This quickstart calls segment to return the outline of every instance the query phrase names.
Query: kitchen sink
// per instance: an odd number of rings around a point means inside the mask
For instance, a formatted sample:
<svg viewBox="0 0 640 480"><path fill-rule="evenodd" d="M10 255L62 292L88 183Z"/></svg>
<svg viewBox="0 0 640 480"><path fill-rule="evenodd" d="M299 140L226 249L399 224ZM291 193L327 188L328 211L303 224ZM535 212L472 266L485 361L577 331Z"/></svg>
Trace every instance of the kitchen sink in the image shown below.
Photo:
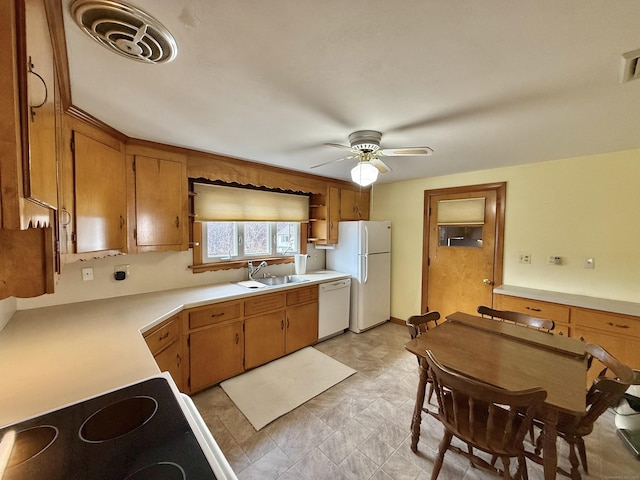
<svg viewBox="0 0 640 480"><path fill-rule="evenodd" d="M294 283L300 283L308 280L302 278L291 275L281 275L279 276L273 276L262 278L254 279L258 282L268 286L273 286Z"/></svg>

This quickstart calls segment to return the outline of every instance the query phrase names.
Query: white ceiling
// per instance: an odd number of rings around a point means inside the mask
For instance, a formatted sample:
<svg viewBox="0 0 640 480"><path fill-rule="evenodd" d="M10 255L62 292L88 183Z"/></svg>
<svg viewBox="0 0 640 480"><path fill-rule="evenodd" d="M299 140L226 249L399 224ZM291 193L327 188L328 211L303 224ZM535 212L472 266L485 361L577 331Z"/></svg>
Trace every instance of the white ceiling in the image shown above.
<svg viewBox="0 0 640 480"><path fill-rule="evenodd" d="M622 53L640 48L640 2L636 0L321 0L235 0L133 0L129 2L161 21L175 37L179 51L174 62L150 66L112 53L83 33L68 15L70 0L63 0L73 104L132 137L181 146L341 179L349 179L352 159L311 170L311 166L343 156L343 151L322 144L328 142L347 144L349 133L363 128L383 131L382 148L429 145L435 151L431 157L404 157L384 159L393 171L379 178L381 183L636 148L640 147L640 79L623 84L619 81Z"/></svg>

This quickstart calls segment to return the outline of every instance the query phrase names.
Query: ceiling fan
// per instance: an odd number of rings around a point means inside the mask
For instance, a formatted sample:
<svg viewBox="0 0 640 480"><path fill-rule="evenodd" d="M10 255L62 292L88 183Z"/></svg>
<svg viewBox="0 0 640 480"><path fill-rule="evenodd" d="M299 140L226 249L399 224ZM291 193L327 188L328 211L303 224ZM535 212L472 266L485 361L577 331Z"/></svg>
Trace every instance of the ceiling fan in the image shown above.
<svg viewBox="0 0 640 480"><path fill-rule="evenodd" d="M358 159L358 163L351 171L352 180L356 183L362 186L367 186L375 182L379 173L385 174L391 171L391 168L382 161L380 157L409 156L428 156L432 154L433 150L427 146L421 147L401 148L381 149L380 144L382 133L377 131L369 130L361 130L349 134L349 146L331 143L324 143L326 145L343 149L349 150L351 154L338 159L312 166L311 168L316 168L336 162L345 160Z"/></svg>

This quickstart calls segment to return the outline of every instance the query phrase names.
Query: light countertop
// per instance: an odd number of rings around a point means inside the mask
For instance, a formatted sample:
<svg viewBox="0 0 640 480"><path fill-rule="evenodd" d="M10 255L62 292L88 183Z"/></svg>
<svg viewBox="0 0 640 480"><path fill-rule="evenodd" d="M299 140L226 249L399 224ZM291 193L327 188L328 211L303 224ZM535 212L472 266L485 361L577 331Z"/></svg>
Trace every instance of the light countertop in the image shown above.
<svg viewBox="0 0 640 480"><path fill-rule="evenodd" d="M7 425L158 374L159 370L141 334L184 309L224 301L331 281L350 277L343 273L325 270L302 275L306 282L251 290L232 282L171 290L18 311L0 333L0 427Z"/></svg>
<svg viewBox="0 0 640 480"><path fill-rule="evenodd" d="M493 289L493 293L512 296L534 300L537 300L584 308L640 317L640 303L623 301L571 294L507 285L502 285Z"/></svg>

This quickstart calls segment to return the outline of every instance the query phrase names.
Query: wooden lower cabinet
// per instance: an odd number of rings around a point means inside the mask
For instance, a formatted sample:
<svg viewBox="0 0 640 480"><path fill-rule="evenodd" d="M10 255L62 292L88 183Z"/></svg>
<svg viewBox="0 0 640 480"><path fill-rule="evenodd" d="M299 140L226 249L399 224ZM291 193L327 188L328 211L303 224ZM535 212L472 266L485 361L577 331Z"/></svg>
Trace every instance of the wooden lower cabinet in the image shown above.
<svg viewBox="0 0 640 480"><path fill-rule="evenodd" d="M190 364L190 379L189 384L191 392L197 391L243 372L244 346L243 320L238 320L215 325L189 334Z"/></svg>
<svg viewBox="0 0 640 480"><path fill-rule="evenodd" d="M594 343L603 347L617 359L635 370L640 370L640 317L549 302L496 294L494 298L494 304L498 309L516 311L535 316L552 319L557 324L553 333L560 333L582 339L587 343ZM588 372L587 379L589 386L602 369L601 365L597 365Z"/></svg>
<svg viewBox="0 0 640 480"><path fill-rule="evenodd" d="M494 298L495 309L519 312L531 316L553 320L555 325L553 333L570 336L569 326L570 312L570 307L564 305L517 297L501 295L496 295Z"/></svg>
<svg viewBox="0 0 640 480"><path fill-rule="evenodd" d="M180 315L175 315L143 334L146 343L161 371L166 371L170 373L179 390L184 391L183 361L184 357L183 348L181 340L181 332Z"/></svg>
<svg viewBox="0 0 640 480"><path fill-rule="evenodd" d="M256 316L245 319L245 367L248 369L267 363L272 360L279 358L285 354L285 310L275 312Z"/></svg>
<svg viewBox="0 0 640 480"><path fill-rule="evenodd" d="M260 312L259 314L245 317L245 365L247 369L258 366L315 343L318 338L318 285L301 287L285 292L254 297L245 302L245 314ZM264 314L261 310L268 310Z"/></svg>
<svg viewBox="0 0 640 480"><path fill-rule="evenodd" d="M286 325L285 354L293 352L310 345L314 344L318 339L318 304L316 300L315 302L304 305L289 307L286 312Z"/></svg>

